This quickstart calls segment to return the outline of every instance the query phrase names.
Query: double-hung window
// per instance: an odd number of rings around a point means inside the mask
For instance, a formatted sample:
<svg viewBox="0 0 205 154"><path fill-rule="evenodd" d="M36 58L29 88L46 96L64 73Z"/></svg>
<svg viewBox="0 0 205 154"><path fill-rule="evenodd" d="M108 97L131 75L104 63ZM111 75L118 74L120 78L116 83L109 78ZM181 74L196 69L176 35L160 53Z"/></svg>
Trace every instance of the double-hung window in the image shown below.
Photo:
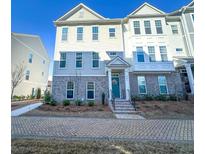
<svg viewBox="0 0 205 154"><path fill-rule="evenodd" d="M144 58L144 54L143 47L138 47L136 48L137 52L137 62L144 62L145 61Z"/></svg>
<svg viewBox="0 0 205 154"><path fill-rule="evenodd" d="M178 29L177 25L171 25L172 33L174 34L178 34Z"/></svg>
<svg viewBox="0 0 205 154"><path fill-rule="evenodd" d="M92 67L95 68L99 68L99 53L93 52L92 55Z"/></svg>
<svg viewBox="0 0 205 154"><path fill-rule="evenodd" d="M99 32L98 27L94 26L96 27L92 27L92 40L98 40L98 30Z"/></svg>
<svg viewBox="0 0 205 154"><path fill-rule="evenodd" d="M28 59L29 63L32 63L33 59L33 56L30 52L29 57L29 61Z"/></svg>
<svg viewBox="0 0 205 154"><path fill-rule="evenodd" d="M115 37L115 28L109 28L109 37L111 38Z"/></svg>
<svg viewBox="0 0 205 154"><path fill-rule="evenodd" d="M63 29L62 27L62 36L61 40L63 41L67 41L68 32L68 28L64 27Z"/></svg>
<svg viewBox="0 0 205 154"><path fill-rule="evenodd" d="M28 70L26 71L25 80L29 80L30 76L30 71Z"/></svg>
<svg viewBox="0 0 205 154"><path fill-rule="evenodd" d="M77 27L77 40L79 41L83 40L83 27Z"/></svg>
<svg viewBox="0 0 205 154"><path fill-rule="evenodd" d="M73 99L74 97L74 82L69 81L68 83L67 81L67 99Z"/></svg>
<svg viewBox="0 0 205 154"><path fill-rule="evenodd" d="M140 27L140 22L138 21L133 21L134 30L134 34L141 34Z"/></svg>
<svg viewBox="0 0 205 154"><path fill-rule="evenodd" d="M60 55L60 68L65 68L66 66L66 53L65 52L61 52Z"/></svg>
<svg viewBox="0 0 205 154"><path fill-rule="evenodd" d="M166 46L159 46L160 49L161 61L166 62L164 61L168 61L167 51Z"/></svg>
<svg viewBox="0 0 205 154"><path fill-rule="evenodd" d="M89 100L93 100L95 97L95 86L94 82L87 82L87 88L86 86L87 92L87 99Z"/></svg>
<svg viewBox="0 0 205 154"><path fill-rule="evenodd" d="M144 21L145 33L147 34L151 34L151 26L150 21Z"/></svg>
<svg viewBox="0 0 205 154"><path fill-rule="evenodd" d="M158 76L158 82L159 86L160 94L167 94L168 92L167 84L166 77L164 76Z"/></svg>
<svg viewBox="0 0 205 154"><path fill-rule="evenodd" d="M77 52L76 55L76 68L82 68L82 52Z"/></svg>
<svg viewBox="0 0 205 154"><path fill-rule="evenodd" d="M139 94L146 94L147 93L146 84L145 76L138 76L138 86Z"/></svg>
<svg viewBox="0 0 205 154"><path fill-rule="evenodd" d="M156 61L155 52L155 47L153 46L148 46L149 60L151 62L155 62Z"/></svg>
<svg viewBox="0 0 205 154"><path fill-rule="evenodd" d="M162 34L163 32L162 27L161 20L155 20L155 22L156 30L157 34Z"/></svg>

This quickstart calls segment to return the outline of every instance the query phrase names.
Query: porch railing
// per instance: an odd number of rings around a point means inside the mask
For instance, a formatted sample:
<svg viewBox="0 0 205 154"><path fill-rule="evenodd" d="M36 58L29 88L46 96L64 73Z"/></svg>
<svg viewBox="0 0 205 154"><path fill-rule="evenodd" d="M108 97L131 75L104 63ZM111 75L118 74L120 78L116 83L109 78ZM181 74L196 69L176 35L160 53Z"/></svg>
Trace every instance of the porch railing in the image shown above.
<svg viewBox="0 0 205 154"><path fill-rule="evenodd" d="M130 93L130 90L128 90L128 94L130 103L132 104L136 112L137 108L136 99L134 97L133 99Z"/></svg>

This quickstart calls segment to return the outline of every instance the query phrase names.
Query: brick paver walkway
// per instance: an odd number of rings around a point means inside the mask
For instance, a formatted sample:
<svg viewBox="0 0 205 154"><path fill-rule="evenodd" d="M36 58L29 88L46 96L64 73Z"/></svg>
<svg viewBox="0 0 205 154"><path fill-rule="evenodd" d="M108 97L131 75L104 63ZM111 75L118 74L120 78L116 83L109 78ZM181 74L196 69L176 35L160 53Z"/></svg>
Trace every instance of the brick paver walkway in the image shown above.
<svg viewBox="0 0 205 154"><path fill-rule="evenodd" d="M81 118L60 117L12 117L12 138L24 137L29 138L51 138L74 139L97 139L120 140L149 140L154 141L177 142L193 142L193 138L194 124L193 120L131 120L109 119Z"/></svg>

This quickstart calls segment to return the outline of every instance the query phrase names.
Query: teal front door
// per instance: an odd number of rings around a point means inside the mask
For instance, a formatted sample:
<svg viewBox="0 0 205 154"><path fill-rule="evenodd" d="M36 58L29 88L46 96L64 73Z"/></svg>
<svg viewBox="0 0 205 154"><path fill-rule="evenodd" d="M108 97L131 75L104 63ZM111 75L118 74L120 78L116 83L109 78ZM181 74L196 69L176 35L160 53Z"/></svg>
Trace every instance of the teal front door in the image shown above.
<svg viewBox="0 0 205 154"><path fill-rule="evenodd" d="M112 94L113 94L115 98L120 98L120 90L119 81L119 77L112 77Z"/></svg>

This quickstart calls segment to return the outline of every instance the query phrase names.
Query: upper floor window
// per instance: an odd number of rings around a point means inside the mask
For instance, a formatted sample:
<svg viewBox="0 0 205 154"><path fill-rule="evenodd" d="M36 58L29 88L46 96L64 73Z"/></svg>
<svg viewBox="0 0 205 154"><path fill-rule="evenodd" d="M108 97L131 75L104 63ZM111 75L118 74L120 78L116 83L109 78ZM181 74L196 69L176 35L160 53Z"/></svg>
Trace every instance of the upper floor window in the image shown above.
<svg viewBox="0 0 205 154"><path fill-rule="evenodd" d="M162 27L161 20L155 20L155 23L157 34L162 34L163 32Z"/></svg>
<svg viewBox="0 0 205 154"><path fill-rule="evenodd" d="M28 70L26 71L25 80L29 80L30 76L30 71Z"/></svg>
<svg viewBox="0 0 205 154"><path fill-rule="evenodd" d="M174 34L178 34L178 29L177 25L171 25L172 33Z"/></svg>
<svg viewBox="0 0 205 154"><path fill-rule="evenodd" d="M112 56L116 56L118 54L115 52L110 52L109 55Z"/></svg>
<svg viewBox="0 0 205 154"><path fill-rule="evenodd" d="M92 39L94 40L98 40L98 27L92 27Z"/></svg>
<svg viewBox="0 0 205 154"><path fill-rule="evenodd" d="M77 27L77 38L78 42L79 40L83 40L83 27Z"/></svg>
<svg viewBox="0 0 205 154"><path fill-rule="evenodd" d="M94 68L98 68L99 66L99 53L93 52L92 55L92 67Z"/></svg>
<svg viewBox="0 0 205 154"><path fill-rule="evenodd" d="M33 59L33 56L30 52L29 57L29 61L28 59L29 63L32 63Z"/></svg>
<svg viewBox="0 0 205 154"><path fill-rule="evenodd" d="M43 64L45 64L45 60L43 60Z"/></svg>
<svg viewBox="0 0 205 154"><path fill-rule="evenodd" d="M109 35L110 39L111 37L115 37L115 28L109 28Z"/></svg>
<svg viewBox="0 0 205 154"><path fill-rule="evenodd" d="M159 86L160 94L167 94L168 92L167 84L166 77L164 76L158 76L158 82Z"/></svg>
<svg viewBox="0 0 205 154"><path fill-rule="evenodd" d="M62 27L62 39L61 37L62 41L66 41L67 39L68 32L68 28L64 27L63 29Z"/></svg>
<svg viewBox="0 0 205 154"><path fill-rule="evenodd" d="M65 68L66 64L66 53L65 52L61 52L60 55L60 68Z"/></svg>
<svg viewBox="0 0 205 154"><path fill-rule="evenodd" d="M134 30L134 34L141 34L140 27L140 22L138 21L133 21Z"/></svg>
<svg viewBox="0 0 205 154"><path fill-rule="evenodd" d="M167 51L166 46L159 46L160 50L161 60L164 61L168 61Z"/></svg>
<svg viewBox="0 0 205 154"><path fill-rule="evenodd" d="M179 53L180 53L184 50L181 48L176 48L176 52Z"/></svg>
<svg viewBox="0 0 205 154"><path fill-rule="evenodd" d="M137 49L137 62L144 62L145 61L144 58L144 54L143 47L139 47L135 48Z"/></svg>
<svg viewBox="0 0 205 154"><path fill-rule="evenodd" d="M86 96L87 94L87 98L88 100L91 99L91 100L95 98L95 86L94 82L88 82L86 88L87 92Z"/></svg>
<svg viewBox="0 0 205 154"><path fill-rule="evenodd" d="M82 68L82 52L77 52L76 55L76 68Z"/></svg>
<svg viewBox="0 0 205 154"><path fill-rule="evenodd" d="M155 47L153 46L148 46L149 60L151 62L155 62L156 61L155 52Z"/></svg>
<svg viewBox="0 0 205 154"><path fill-rule="evenodd" d="M145 77L143 76L138 76L138 86L139 94L146 94L147 93L146 84Z"/></svg>
<svg viewBox="0 0 205 154"><path fill-rule="evenodd" d="M68 83L67 81L67 99L73 99L74 97L74 82L69 81Z"/></svg>
<svg viewBox="0 0 205 154"><path fill-rule="evenodd" d="M151 26L150 21L144 21L145 33L147 34L151 34Z"/></svg>

